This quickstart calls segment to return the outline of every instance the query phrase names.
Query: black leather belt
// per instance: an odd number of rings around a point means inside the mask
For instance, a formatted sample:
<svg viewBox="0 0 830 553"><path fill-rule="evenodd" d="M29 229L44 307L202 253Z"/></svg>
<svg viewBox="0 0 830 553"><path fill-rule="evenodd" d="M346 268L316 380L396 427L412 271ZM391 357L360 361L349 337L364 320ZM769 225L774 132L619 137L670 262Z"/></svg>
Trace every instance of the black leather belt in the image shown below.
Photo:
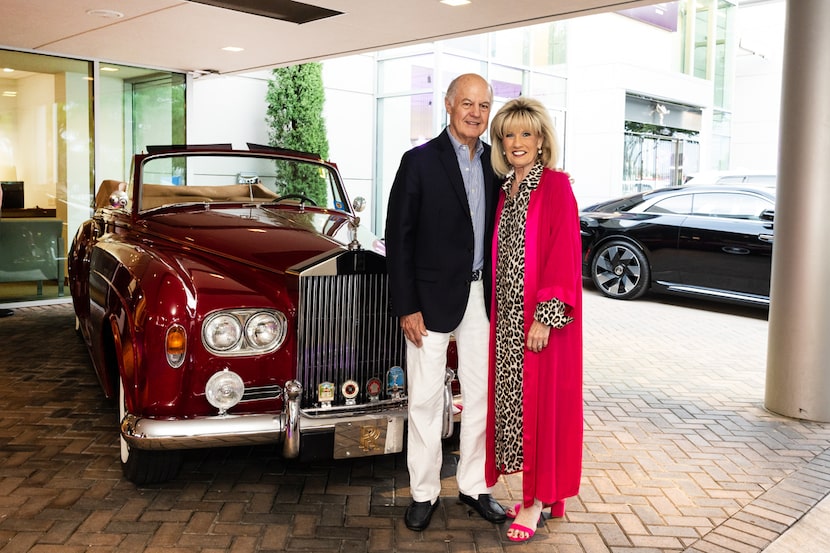
<svg viewBox="0 0 830 553"><path fill-rule="evenodd" d="M478 271L473 271L471 274L471 281L477 281L482 279L482 270L476 270Z"/></svg>

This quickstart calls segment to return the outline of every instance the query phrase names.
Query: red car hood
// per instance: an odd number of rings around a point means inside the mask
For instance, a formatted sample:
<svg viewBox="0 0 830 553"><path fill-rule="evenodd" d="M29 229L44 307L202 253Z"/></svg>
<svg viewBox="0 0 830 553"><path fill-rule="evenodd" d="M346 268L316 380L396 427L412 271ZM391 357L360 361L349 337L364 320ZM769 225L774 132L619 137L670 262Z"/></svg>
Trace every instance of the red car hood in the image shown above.
<svg viewBox="0 0 830 553"><path fill-rule="evenodd" d="M304 211L282 207L236 207L238 208L180 209L153 214L142 219L144 229L149 233L177 243L189 251L201 251L263 268L280 272L317 255L347 245L351 239L348 224L351 217L340 212L308 209ZM367 230L361 229L358 236L364 249L384 254L382 243Z"/></svg>

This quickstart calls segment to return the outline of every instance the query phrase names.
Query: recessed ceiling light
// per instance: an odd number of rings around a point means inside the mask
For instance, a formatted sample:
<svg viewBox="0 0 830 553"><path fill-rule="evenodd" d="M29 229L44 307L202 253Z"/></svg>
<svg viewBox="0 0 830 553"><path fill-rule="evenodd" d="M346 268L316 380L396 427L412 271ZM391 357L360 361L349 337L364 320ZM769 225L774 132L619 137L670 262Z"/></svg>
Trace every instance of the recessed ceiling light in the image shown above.
<svg viewBox="0 0 830 553"><path fill-rule="evenodd" d="M3 97L16 97L17 94L16 91L4 91L2 94Z"/></svg>
<svg viewBox="0 0 830 553"><path fill-rule="evenodd" d="M471 0L440 0L440 3L455 7L455 6L459 6L469 4L471 3Z"/></svg>
<svg viewBox="0 0 830 553"><path fill-rule="evenodd" d="M240 47L231 46L227 46L222 48L222 50L230 52L240 52L244 51L244 48Z"/></svg>
<svg viewBox="0 0 830 553"><path fill-rule="evenodd" d="M104 9L91 9L86 11L87 15L109 19L118 19L124 17L123 13L114 10Z"/></svg>
<svg viewBox="0 0 830 553"><path fill-rule="evenodd" d="M106 66L102 66L101 68L100 66L100 71L107 72L115 72L119 71L119 69L114 67Z"/></svg>

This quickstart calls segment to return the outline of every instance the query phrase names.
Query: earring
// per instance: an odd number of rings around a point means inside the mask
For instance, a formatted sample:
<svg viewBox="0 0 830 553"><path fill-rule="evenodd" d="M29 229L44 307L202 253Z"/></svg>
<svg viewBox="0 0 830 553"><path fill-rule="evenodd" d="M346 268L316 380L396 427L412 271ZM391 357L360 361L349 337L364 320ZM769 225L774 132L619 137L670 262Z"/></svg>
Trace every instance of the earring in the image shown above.
<svg viewBox="0 0 830 553"><path fill-rule="evenodd" d="M542 150L540 147L537 152L538 155L541 155L542 154Z"/></svg>

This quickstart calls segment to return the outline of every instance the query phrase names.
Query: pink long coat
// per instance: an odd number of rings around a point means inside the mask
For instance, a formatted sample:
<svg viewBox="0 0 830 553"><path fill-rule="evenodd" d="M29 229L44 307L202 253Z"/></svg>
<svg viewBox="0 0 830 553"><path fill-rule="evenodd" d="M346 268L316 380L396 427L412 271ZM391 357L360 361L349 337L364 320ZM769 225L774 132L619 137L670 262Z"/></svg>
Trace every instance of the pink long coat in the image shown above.
<svg viewBox="0 0 830 553"><path fill-rule="evenodd" d="M569 306L566 313L575 320L561 329L551 329L549 344L540 353L525 352L523 387L524 432L523 437L523 504L529 506L536 497L547 505L578 494L581 475L583 435L583 384L581 243L577 208L568 176L564 173L545 169L538 187L530 196L525 239L524 326L526 334L530 326L537 303L557 298ZM487 425L487 449L486 478L488 486L494 485L501 474L495 463L495 430L494 409L495 355L491 355L489 401ZM494 291L491 307L491 351L495 350L496 308ZM500 220L505 199L502 191L497 208L496 225ZM493 269L495 275L498 235L497 229L493 241Z"/></svg>

